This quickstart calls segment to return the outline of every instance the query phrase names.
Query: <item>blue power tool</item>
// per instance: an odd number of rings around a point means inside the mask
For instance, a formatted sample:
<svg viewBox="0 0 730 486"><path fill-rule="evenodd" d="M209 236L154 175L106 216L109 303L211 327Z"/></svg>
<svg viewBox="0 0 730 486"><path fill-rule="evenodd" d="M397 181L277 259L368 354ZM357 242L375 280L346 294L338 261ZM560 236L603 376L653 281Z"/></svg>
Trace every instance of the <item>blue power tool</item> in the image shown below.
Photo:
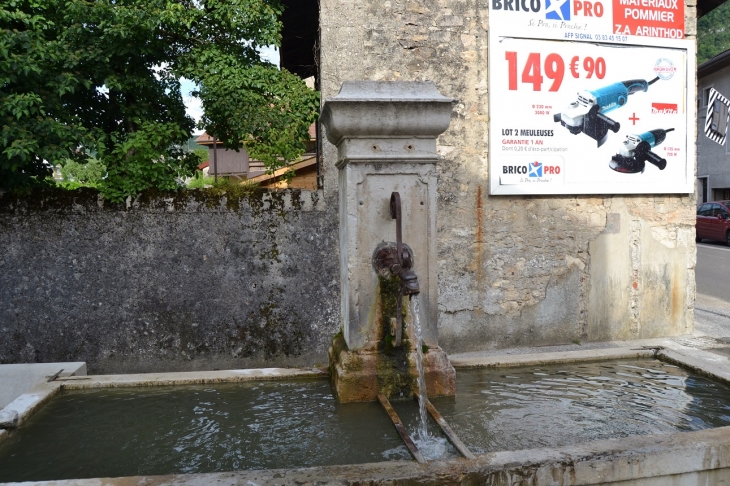
<svg viewBox="0 0 730 486"><path fill-rule="evenodd" d="M651 81L636 79L615 83L605 87L593 90L586 90L579 92L577 101L571 103L565 111L553 115L555 122L559 122L573 134L578 134L582 132L596 140L599 148L607 140L608 129L616 133L620 130L620 124L605 115L605 114L626 104L629 96L637 92L646 92L649 86L660 79L657 77Z"/></svg>
<svg viewBox="0 0 730 486"><path fill-rule="evenodd" d="M625 173L637 173L644 172L645 166L645 162L648 161L662 170L666 167L666 160L658 155L652 152L651 149L659 145L666 139L666 135L675 129L672 128L668 129L657 129L639 134L628 135L619 150L619 153L613 156L609 164L610 168L618 172Z"/></svg>

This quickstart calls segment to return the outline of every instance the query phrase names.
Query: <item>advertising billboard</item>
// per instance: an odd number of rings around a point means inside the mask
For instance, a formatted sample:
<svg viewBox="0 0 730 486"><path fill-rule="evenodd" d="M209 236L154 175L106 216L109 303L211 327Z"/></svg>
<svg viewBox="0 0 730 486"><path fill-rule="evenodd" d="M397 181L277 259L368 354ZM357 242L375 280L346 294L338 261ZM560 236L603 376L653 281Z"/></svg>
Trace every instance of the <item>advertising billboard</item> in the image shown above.
<svg viewBox="0 0 730 486"><path fill-rule="evenodd" d="M526 194L619 194L690 193L694 190L695 42L684 39L684 5L678 0L615 0L611 2L574 0L490 0L489 31L490 193L494 195Z"/></svg>

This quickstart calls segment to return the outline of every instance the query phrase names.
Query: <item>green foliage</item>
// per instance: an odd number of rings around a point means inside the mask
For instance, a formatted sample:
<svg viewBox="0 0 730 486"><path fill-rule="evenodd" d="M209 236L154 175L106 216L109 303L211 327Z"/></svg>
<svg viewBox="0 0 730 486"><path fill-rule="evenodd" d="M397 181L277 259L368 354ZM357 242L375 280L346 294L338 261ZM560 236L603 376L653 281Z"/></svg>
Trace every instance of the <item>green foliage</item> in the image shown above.
<svg viewBox="0 0 730 486"><path fill-rule="evenodd" d="M208 160L209 158L209 150L206 148L197 148L192 151L200 158L200 160L203 162Z"/></svg>
<svg viewBox="0 0 730 486"><path fill-rule="evenodd" d="M181 186L185 178L192 176L200 162L200 158L195 153L185 152L168 144L173 141L187 138L187 133L174 123L162 124L158 123L142 122L138 130L119 140L115 140L114 148L108 155L107 159L110 163L107 177L102 186L102 193L112 201L118 201L129 195L137 194L146 188L153 187L159 190L173 190Z"/></svg>
<svg viewBox="0 0 730 486"><path fill-rule="evenodd" d="M212 56L201 81L200 97L203 103L204 113L202 123L206 125L208 133L215 134L226 146L233 147L244 145L252 158L263 162L269 174L301 156L306 150L305 142L309 139L308 129L316 119L319 94L311 90L295 75L264 65L255 66L250 69L227 69L226 66L235 65L237 59L221 55Z"/></svg>
<svg viewBox="0 0 730 486"><path fill-rule="evenodd" d="M191 189L196 189L208 187L212 187L215 182L215 178L212 176L204 176L203 173L198 171L191 180L188 180L187 187Z"/></svg>
<svg viewBox="0 0 730 486"><path fill-rule="evenodd" d="M258 47L280 43L280 0L0 0L0 187L21 187L40 183L51 173L50 167L69 159L78 162L90 152L108 169L108 177L99 184L101 192L114 202L147 188L166 190L180 187L184 179L191 176L202 157L184 150L195 123L186 115L179 81L182 76L199 83L206 116L202 127L232 147L244 142L253 156L262 158L271 169L283 166L304 151L305 129L316 117L318 98L295 76L260 60Z"/></svg>
<svg viewBox="0 0 730 486"><path fill-rule="evenodd" d="M730 2L726 2L699 19L697 24L698 32L698 48L697 57L698 64L702 63L730 48Z"/></svg>
<svg viewBox="0 0 730 486"><path fill-rule="evenodd" d="M257 183L250 181L241 181L236 179L225 177L219 177L217 182L213 176L205 176L200 172L196 172L195 176L188 182L187 187L190 189L196 189L209 188L236 195L247 195L256 191L259 187Z"/></svg>
<svg viewBox="0 0 730 486"><path fill-rule="evenodd" d="M90 158L86 163L82 163L69 159L61 166L61 171L64 181L72 181L77 183L81 186L86 186L97 187L107 173L106 167L98 159Z"/></svg>

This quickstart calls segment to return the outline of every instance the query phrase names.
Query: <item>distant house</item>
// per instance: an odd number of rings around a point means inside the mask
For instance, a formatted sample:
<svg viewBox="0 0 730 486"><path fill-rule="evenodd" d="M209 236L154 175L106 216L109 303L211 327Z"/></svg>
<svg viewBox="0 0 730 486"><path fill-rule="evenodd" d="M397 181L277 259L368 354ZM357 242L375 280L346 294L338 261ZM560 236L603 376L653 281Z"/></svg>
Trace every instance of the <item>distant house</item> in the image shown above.
<svg viewBox="0 0 730 486"><path fill-rule="evenodd" d="M710 96L710 90L713 88L726 97L730 97L730 50L727 50L698 66L698 98L697 183L697 204L709 201L730 199L730 150L727 142L723 145L719 145L708 138L704 132L708 103Z"/></svg>
<svg viewBox="0 0 730 486"><path fill-rule="evenodd" d="M245 148L241 148L237 151L225 147L219 143L215 143L214 139L205 132L195 140L196 143L209 148L209 157L207 162L200 165L199 169L210 176L216 175L250 180L259 183L262 188L296 188L317 190L317 183L316 125L312 124L309 129L310 138L306 145L306 152L299 160L295 161L285 168L277 170L274 174L266 174L266 169L263 162L251 158ZM295 175L288 184L284 175L289 169L294 169ZM217 150L217 165L214 156Z"/></svg>
<svg viewBox="0 0 730 486"><path fill-rule="evenodd" d="M209 165L207 173L211 176L217 175L242 179L246 179L249 172L249 155L245 148L241 148L237 151L232 149L228 149L205 132L195 140L197 144L208 148L209 152L209 157L208 161Z"/></svg>
<svg viewBox="0 0 730 486"><path fill-rule="evenodd" d="M283 189L288 188L294 188L312 190L316 190L318 186L317 162L315 154L305 154L300 160L295 162L284 168L279 169L272 174L261 173L248 179L250 181L258 183L260 187L267 188ZM285 176L286 172L293 168L295 172L294 176L288 183Z"/></svg>

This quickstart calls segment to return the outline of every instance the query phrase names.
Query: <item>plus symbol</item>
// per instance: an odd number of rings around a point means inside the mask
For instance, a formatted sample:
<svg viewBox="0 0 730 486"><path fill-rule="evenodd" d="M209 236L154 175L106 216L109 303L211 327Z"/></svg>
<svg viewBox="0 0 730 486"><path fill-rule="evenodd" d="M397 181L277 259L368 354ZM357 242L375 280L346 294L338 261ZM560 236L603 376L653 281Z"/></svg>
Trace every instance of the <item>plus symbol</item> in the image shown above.
<svg viewBox="0 0 730 486"><path fill-rule="evenodd" d="M632 124L635 125L636 121L640 119L636 117L635 113L633 113L631 118L630 116L629 119L630 120L634 123Z"/></svg>

